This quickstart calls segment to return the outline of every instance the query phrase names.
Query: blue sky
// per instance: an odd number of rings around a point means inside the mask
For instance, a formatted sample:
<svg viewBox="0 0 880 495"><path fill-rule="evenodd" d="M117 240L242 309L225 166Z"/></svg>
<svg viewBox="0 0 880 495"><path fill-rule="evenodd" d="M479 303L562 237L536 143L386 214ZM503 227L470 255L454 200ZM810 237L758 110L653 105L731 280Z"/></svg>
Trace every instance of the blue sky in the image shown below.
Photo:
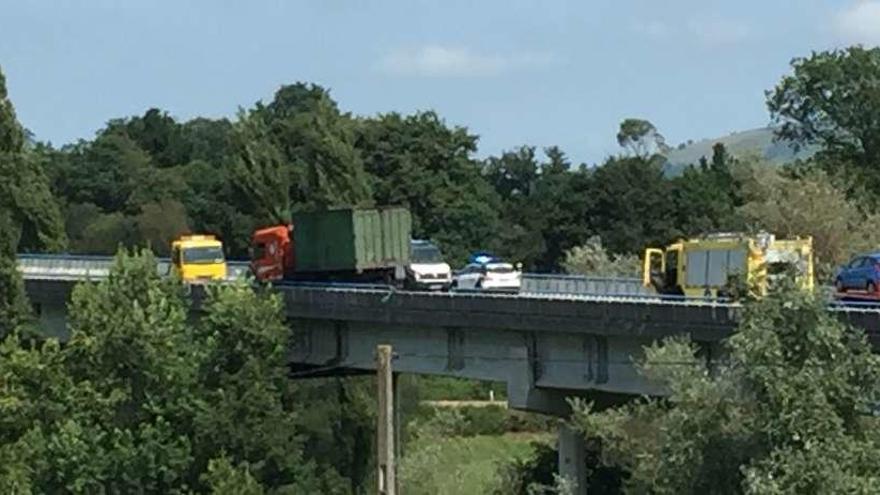
<svg viewBox="0 0 880 495"><path fill-rule="evenodd" d="M765 125L768 121L763 94L785 73L792 57L853 43L880 44L880 0L704 0L476 1L440 0L186 1L33 0L5 3L0 12L0 63L20 119L40 139L59 145L91 136L111 118L140 114L154 105L179 118L234 116L237 108L270 97L281 84L303 80L327 86L343 109L362 115L434 109L451 124L463 125L480 136L480 157L523 144L560 146L577 162L593 163L616 151L615 132L621 119L632 116L650 119L672 144Z"/></svg>

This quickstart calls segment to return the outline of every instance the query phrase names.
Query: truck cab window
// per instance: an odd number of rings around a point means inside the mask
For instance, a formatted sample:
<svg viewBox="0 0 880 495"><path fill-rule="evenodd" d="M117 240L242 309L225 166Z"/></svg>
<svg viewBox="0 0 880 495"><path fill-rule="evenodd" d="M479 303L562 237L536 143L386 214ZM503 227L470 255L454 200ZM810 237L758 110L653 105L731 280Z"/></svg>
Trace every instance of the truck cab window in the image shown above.
<svg viewBox="0 0 880 495"><path fill-rule="evenodd" d="M256 243L252 246L253 252L252 258L257 260L262 259L266 256L266 244L261 242Z"/></svg>
<svg viewBox="0 0 880 495"><path fill-rule="evenodd" d="M666 252L665 269L665 284L668 288L677 285L678 254L678 250L671 250Z"/></svg>
<svg viewBox="0 0 880 495"><path fill-rule="evenodd" d="M205 246L201 247L197 247L187 248L183 250L183 259L185 263L192 264L202 264L223 263L225 259L222 250L219 246Z"/></svg>

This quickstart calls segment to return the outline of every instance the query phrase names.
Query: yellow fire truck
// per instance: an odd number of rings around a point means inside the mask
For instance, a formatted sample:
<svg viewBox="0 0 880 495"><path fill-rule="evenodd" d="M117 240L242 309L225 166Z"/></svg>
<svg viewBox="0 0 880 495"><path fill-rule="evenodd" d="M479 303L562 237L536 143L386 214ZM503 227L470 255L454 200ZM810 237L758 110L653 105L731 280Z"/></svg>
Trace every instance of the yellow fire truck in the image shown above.
<svg viewBox="0 0 880 495"><path fill-rule="evenodd" d="M196 281L219 280L225 279L227 275L227 269L222 242L212 235L185 235L172 242L171 258L172 264L184 281L192 282Z"/></svg>
<svg viewBox="0 0 880 495"><path fill-rule="evenodd" d="M720 233L687 240L681 240L668 246L663 250L651 247L645 250L643 270L643 284L647 287L654 287L658 293L697 297L722 297L730 295L731 282L738 276L756 296L765 295L775 280L787 273L794 273L797 285L805 290L812 290L814 283L814 273L811 237L786 240L778 240L771 234L763 233L753 236L734 233Z"/></svg>

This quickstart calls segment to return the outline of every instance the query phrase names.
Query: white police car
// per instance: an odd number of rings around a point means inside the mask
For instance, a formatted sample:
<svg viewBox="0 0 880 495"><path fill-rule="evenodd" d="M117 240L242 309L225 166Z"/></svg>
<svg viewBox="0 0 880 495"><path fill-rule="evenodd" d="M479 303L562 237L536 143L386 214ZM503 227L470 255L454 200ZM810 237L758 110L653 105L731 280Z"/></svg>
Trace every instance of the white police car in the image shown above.
<svg viewBox="0 0 880 495"><path fill-rule="evenodd" d="M518 268L487 253L478 253L471 257L470 263L456 273L453 277L452 288L460 290L471 290L501 292L519 292L521 285L521 272Z"/></svg>

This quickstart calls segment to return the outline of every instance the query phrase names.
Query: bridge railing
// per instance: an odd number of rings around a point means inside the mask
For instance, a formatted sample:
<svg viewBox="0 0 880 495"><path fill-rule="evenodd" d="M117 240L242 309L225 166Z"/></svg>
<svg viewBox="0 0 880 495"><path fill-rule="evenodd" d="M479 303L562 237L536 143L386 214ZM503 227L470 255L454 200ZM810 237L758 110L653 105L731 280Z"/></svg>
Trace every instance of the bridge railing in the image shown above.
<svg viewBox="0 0 880 495"><path fill-rule="evenodd" d="M26 278L64 280L98 279L107 277L114 261L114 257L110 256L69 254L18 254L18 261L19 269ZM245 275L248 270L248 263L240 260L227 260L227 279L236 279ZM158 274L163 276L169 273L171 265L170 258L157 258L156 268Z"/></svg>
<svg viewBox="0 0 880 495"><path fill-rule="evenodd" d="M574 294L603 295L656 295L656 292L643 286L642 280L636 277L596 277L581 275L523 273L522 278L521 292L530 293L551 293Z"/></svg>

